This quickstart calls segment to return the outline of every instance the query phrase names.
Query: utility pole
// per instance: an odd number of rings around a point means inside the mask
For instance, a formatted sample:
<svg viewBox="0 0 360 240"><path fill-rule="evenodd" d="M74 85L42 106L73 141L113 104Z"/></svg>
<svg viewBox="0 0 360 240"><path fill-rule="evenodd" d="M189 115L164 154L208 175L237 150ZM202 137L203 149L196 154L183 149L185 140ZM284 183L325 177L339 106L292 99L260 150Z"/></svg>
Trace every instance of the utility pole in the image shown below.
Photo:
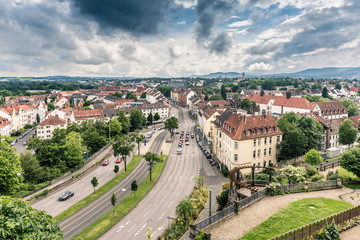
<svg viewBox="0 0 360 240"><path fill-rule="evenodd" d="M110 124L111 123L109 119L109 140L111 143L111 137Z"/></svg>
<svg viewBox="0 0 360 240"><path fill-rule="evenodd" d="M211 217L211 195L212 191L210 189L209 200L209 217Z"/></svg>

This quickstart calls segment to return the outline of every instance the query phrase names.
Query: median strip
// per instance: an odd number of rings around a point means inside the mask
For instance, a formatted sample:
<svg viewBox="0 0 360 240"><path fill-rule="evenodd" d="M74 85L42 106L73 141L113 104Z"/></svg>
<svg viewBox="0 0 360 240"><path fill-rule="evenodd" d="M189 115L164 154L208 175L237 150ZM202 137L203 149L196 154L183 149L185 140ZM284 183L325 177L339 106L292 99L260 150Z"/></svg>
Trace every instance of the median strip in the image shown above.
<svg viewBox="0 0 360 240"><path fill-rule="evenodd" d="M150 183L149 174L138 186L138 188L135 194L130 194L121 201L112 209L101 217L95 221L80 233L71 239L85 239L89 240L98 238L114 225L121 219L138 204L151 189L154 185L160 176L166 163L167 159L167 155L161 155L163 161L158 162L154 167L152 171L152 180ZM115 212L115 214L112 213Z"/></svg>
<svg viewBox="0 0 360 240"><path fill-rule="evenodd" d="M115 186L123 179L128 175L130 174L133 169L137 166L140 161L142 157L142 155L138 156L134 156L130 162L127 166L127 172L122 171L116 178L116 176L111 180L95 191L95 196L92 192L91 194L72 206L55 217L55 220L61 221L72 215L86 206L94 201L108 191Z"/></svg>

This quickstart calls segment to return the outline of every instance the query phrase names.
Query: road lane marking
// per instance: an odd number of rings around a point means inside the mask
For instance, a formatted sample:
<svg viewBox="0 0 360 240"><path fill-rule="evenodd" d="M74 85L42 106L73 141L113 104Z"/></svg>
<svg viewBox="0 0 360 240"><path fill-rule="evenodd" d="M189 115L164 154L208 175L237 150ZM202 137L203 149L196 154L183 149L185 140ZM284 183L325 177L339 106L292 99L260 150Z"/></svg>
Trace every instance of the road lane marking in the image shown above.
<svg viewBox="0 0 360 240"><path fill-rule="evenodd" d="M146 222L138 231L139 232L136 232L134 236L138 236L136 235L146 226Z"/></svg>
<svg viewBox="0 0 360 240"><path fill-rule="evenodd" d="M157 205L158 201L159 203L159 198L154 204L155 205Z"/></svg>
<svg viewBox="0 0 360 240"><path fill-rule="evenodd" d="M160 215L159 220L164 216L165 212L163 212L161 216Z"/></svg>
<svg viewBox="0 0 360 240"><path fill-rule="evenodd" d="M172 200L168 207L170 207L173 202Z"/></svg>
<svg viewBox="0 0 360 240"><path fill-rule="evenodd" d="M134 229L136 225L136 223L128 232L128 233Z"/></svg>
<svg viewBox="0 0 360 240"><path fill-rule="evenodd" d="M156 235L155 234L158 230L162 230L163 226L163 224L161 227L157 228L157 230L153 233L152 234L152 235Z"/></svg>
<svg viewBox="0 0 360 240"><path fill-rule="evenodd" d="M119 226L119 230L116 232L119 232L127 225L132 221L130 219L128 222L123 225Z"/></svg>
<svg viewBox="0 0 360 240"><path fill-rule="evenodd" d="M143 216L145 217L149 214L150 210Z"/></svg>
<svg viewBox="0 0 360 240"><path fill-rule="evenodd" d="M180 192L179 190L176 194L177 197Z"/></svg>

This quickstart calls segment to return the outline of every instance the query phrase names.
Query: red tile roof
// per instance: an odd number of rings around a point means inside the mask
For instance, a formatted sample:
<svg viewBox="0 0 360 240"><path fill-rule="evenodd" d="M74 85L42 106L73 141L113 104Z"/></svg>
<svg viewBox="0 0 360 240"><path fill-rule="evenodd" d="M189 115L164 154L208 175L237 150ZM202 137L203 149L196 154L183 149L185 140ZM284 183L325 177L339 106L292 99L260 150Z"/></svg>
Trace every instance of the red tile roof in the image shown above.
<svg viewBox="0 0 360 240"><path fill-rule="evenodd" d="M260 94L254 94L247 97L248 99L257 103L258 104L268 104L271 100L275 100L274 101L273 105L278 106L282 106L292 108L296 108L312 110L312 105L306 98L302 98L292 97L288 99L286 97L278 96L266 95L260 96Z"/></svg>
<svg viewBox="0 0 360 240"><path fill-rule="evenodd" d="M57 116L51 116L44 121L39 124L39 125L43 126L52 125L59 125L66 124L66 121L62 119L61 119Z"/></svg>
<svg viewBox="0 0 360 240"><path fill-rule="evenodd" d="M2 128L10 124L12 123L7 119L2 117L0 117L0 118L0 128Z"/></svg>
<svg viewBox="0 0 360 240"><path fill-rule="evenodd" d="M74 111L74 114L75 120L85 120L89 118L90 119L98 119L103 117L103 115L101 109L95 109L91 110L84 110Z"/></svg>
<svg viewBox="0 0 360 240"><path fill-rule="evenodd" d="M352 87L348 90L353 92L357 92L360 90L356 87Z"/></svg>

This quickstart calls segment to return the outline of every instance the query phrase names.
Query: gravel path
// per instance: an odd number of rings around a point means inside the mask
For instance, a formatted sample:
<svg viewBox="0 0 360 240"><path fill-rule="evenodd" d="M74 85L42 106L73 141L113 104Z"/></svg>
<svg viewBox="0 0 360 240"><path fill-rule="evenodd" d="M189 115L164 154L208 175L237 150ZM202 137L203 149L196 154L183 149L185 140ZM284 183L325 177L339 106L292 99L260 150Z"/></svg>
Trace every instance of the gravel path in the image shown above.
<svg viewBox="0 0 360 240"><path fill-rule="evenodd" d="M239 212L240 213L229 218L225 221L215 225L209 229L211 233L211 240L226 240L235 239L239 238L257 226L272 215L280 210L291 202L306 198L315 198L322 197L334 199L341 200L339 196L345 194L350 193L354 190L346 188L336 189L331 190L319 191L307 193L299 193L283 195L271 197L266 197L258 202Z"/></svg>
<svg viewBox="0 0 360 240"><path fill-rule="evenodd" d="M342 240L359 240L360 236L360 227L359 225L357 226L352 228L340 234Z"/></svg>

